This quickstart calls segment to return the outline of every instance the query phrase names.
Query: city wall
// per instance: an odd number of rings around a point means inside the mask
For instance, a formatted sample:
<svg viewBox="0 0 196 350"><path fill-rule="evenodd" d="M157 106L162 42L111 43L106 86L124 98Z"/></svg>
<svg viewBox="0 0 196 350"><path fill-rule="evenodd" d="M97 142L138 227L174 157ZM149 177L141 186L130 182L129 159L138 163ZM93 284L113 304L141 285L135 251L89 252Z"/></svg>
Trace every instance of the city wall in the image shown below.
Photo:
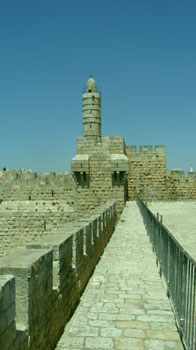
<svg viewBox="0 0 196 350"><path fill-rule="evenodd" d="M97 208L91 217L87 217L66 226L62 229L55 233L49 233L35 242L27 244L25 248L17 250L11 254L1 259L0 264L0 350L50 350L54 348L64 328L79 300L81 294L113 231L117 216L116 211L115 203L108 203L107 205Z"/></svg>
<svg viewBox="0 0 196 350"><path fill-rule="evenodd" d="M40 173L40 174L29 172L16 171L11 174L5 173L2 177L0 185L0 200L64 200L68 204L75 205L77 186L73 176L70 172L63 172L57 173L53 172L47 173Z"/></svg>
<svg viewBox="0 0 196 350"><path fill-rule="evenodd" d="M174 171L169 171L167 174L167 199L170 200L180 201L187 200L195 200L196 198L196 172L188 172L187 176L186 177L184 171L180 170L172 170Z"/></svg>
<svg viewBox="0 0 196 350"><path fill-rule="evenodd" d="M153 150L153 146L140 146L138 152L136 146L126 146L126 155L130 161L130 171L128 177L128 196L129 200L135 200L136 196L137 195L144 200L152 201L155 200L196 200L196 172L189 172L186 177L184 171L178 170L167 171L166 166L166 147L157 145Z"/></svg>
<svg viewBox="0 0 196 350"><path fill-rule="evenodd" d="M158 200L166 199L167 194L166 183L166 153L165 146L155 146L155 149L153 150L152 146L140 146L138 153L136 146L126 146L126 154L130 161L130 172L128 176L128 194L129 200L134 200L138 194L143 200L149 200L160 199Z"/></svg>
<svg viewBox="0 0 196 350"><path fill-rule="evenodd" d="M43 173L39 174L28 172L17 171L12 173L4 173L0 182L0 236L1 240L0 245L0 256L4 256L9 252L24 245L28 241L37 239L48 232L55 230L61 227L66 223L76 220L79 216L75 209L77 205L77 186L74 177L70 172L58 173Z"/></svg>
<svg viewBox="0 0 196 350"><path fill-rule="evenodd" d="M137 194L144 200L192 200L196 199L196 172L189 172L186 177L183 171L167 171L166 166L166 147L164 146L145 146L140 146L138 152L136 146L125 146L124 141L122 137L102 137L102 142L97 144L80 136L77 140L78 155L72 161L72 172L58 173L40 173L42 174L15 172L12 174L4 174L0 186L0 202L5 201L48 201L64 201L79 216L94 209L99 205L106 203L109 198L117 201L117 206L119 213L123 208L126 200L134 200ZM129 171L123 163L124 149L126 157L129 159ZM45 219L43 214L42 217L39 231L43 230ZM66 221L73 221L71 217ZM115 156L119 157L115 161Z"/></svg>
<svg viewBox="0 0 196 350"><path fill-rule="evenodd" d="M0 236L1 240L0 245L0 256L4 256L9 252L22 246L27 242L32 241L42 236L47 234L47 232L55 231L59 228L63 227L67 222L75 221L78 217L74 211L72 206L68 205L65 201L5 201L0 204Z"/></svg>

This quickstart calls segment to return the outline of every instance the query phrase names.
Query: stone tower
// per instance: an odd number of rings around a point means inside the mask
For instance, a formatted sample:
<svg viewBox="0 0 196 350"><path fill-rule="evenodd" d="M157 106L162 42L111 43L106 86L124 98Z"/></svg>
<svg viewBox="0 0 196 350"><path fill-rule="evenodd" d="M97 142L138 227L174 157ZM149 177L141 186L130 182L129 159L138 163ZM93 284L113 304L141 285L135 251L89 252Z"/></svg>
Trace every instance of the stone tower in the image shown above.
<svg viewBox="0 0 196 350"><path fill-rule="evenodd" d="M118 211L122 210L127 196L127 183L126 181L129 170L129 160L125 154L125 145L124 138L120 136L105 137L101 135L101 94L97 92L95 80L91 76L87 82L87 91L82 95L83 118L83 137L77 137L77 155L71 160L71 169L77 182L78 188L78 212L83 213L83 214L103 203L106 203L109 199L117 201L117 207Z"/></svg>
<svg viewBox="0 0 196 350"><path fill-rule="evenodd" d="M87 82L87 91L83 94L82 98L83 118L83 136L96 142L100 142L101 138L101 93L97 92L95 80L91 76Z"/></svg>

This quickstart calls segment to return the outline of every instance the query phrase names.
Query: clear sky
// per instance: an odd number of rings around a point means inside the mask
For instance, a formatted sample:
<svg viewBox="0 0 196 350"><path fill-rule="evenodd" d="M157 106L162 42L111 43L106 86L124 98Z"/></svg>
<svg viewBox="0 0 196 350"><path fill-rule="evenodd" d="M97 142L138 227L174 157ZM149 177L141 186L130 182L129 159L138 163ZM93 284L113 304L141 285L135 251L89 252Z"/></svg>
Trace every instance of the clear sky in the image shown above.
<svg viewBox="0 0 196 350"><path fill-rule="evenodd" d="M91 72L102 94L102 136L124 136L127 145L167 145L167 169L181 168L187 172L191 166L196 170L196 0L101 0L97 1L65 0L0 0L0 115L1 127L0 168L17 169L31 169L38 172L45 171L60 171L69 170L71 158L76 155L76 137L82 135L82 91Z"/></svg>

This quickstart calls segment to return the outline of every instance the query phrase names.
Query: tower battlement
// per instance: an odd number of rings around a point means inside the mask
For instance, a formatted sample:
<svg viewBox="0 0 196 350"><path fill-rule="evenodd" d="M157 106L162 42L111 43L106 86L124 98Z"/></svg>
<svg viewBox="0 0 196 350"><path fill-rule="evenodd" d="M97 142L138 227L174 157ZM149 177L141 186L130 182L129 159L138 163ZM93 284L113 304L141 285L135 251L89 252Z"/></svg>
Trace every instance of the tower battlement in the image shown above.
<svg viewBox="0 0 196 350"><path fill-rule="evenodd" d="M150 154L165 155L166 153L166 146L164 145L156 145L155 144L154 149L152 145L140 145L139 147L139 151L137 150L137 146L135 145L131 146L126 146L126 153L132 155L130 154L137 155L143 155Z"/></svg>

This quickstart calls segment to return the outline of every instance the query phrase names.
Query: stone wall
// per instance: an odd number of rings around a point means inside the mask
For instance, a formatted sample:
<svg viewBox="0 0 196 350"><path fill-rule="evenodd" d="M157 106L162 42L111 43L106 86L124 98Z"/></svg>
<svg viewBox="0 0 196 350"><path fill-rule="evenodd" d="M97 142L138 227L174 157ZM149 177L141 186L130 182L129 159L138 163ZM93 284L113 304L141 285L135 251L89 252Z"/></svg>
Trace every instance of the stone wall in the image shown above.
<svg viewBox="0 0 196 350"><path fill-rule="evenodd" d="M137 194L144 200L191 200L196 199L196 172L189 172L186 178L183 171L166 171L166 151L165 146L155 146L154 151L152 146L141 146L137 152L137 146L126 146L123 137L102 137L98 143L84 137L77 137L77 156L72 159L72 172L56 173L43 173L39 174L33 173L24 173L20 171L9 174L4 174L0 186L0 201L41 201L57 201L62 200L68 205L72 207L77 215L81 215L92 210L109 199L117 200L118 212L122 210L126 199L134 200ZM126 155L129 160L129 165L125 162ZM128 179L126 178L129 171Z"/></svg>
<svg viewBox="0 0 196 350"><path fill-rule="evenodd" d="M71 167L76 179L78 186L77 212L82 215L87 211L94 209L99 205L107 202L107 200L115 200L117 203L117 210L119 214L124 207L125 202L127 198L126 180L129 169L129 163L128 159L125 155L125 145L123 137L102 137L98 143L93 140L88 139L84 137L77 137L77 156L72 159L71 163Z"/></svg>
<svg viewBox="0 0 196 350"><path fill-rule="evenodd" d="M134 200L137 194L144 200L166 199L167 192L166 189L166 157L165 146L155 146L155 150L153 152L152 146L140 146L138 153L136 147L137 146L126 146L126 154L130 161L130 172L128 178L128 196L129 200Z"/></svg>
<svg viewBox="0 0 196 350"><path fill-rule="evenodd" d="M94 209L98 206L105 203L109 200L117 200L117 209L119 213L122 209L123 210L126 199L125 196L125 182L114 185L112 185L112 181L111 168L110 161L106 159L101 160L99 154L93 156L90 160L90 166L91 170L90 175L90 187L82 186L78 186L78 205L77 212L83 215L88 212Z"/></svg>
<svg viewBox="0 0 196 350"><path fill-rule="evenodd" d="M0 260L0 265L0 349L5 350L53 350L63 331L65 325L77 304L89 278L113 231L116 220L116 209L114 203L109 203L106 205L98 208L91 217L86 217L79 221L72 224L68 224L61 230L56 233L49 233L35 242L27 244L25 248L18 250Z"/></svg>
<svg viewBox="0 0 196 350"><path fill-rule="evenodd" d="M74 221L78 217L74 211L73 206L68 205L65 201L5 201L0 204L0 239L1 237L0 246L0 256L4 256L9 252L22 246L27 242L34 240L44 235L48 232L55 231L60 228L68 222Z"/></svg>
<svg viewBox="0 0 196 350"><path fill-rule="evenodd" d="M0 349L3 350L10 350L12 347L13 343L15 339L15 319L14 321L15 315L15 281L13 276L0 276L0 309L1 307L0 316Z"/></svg>
<svg viewBox="0 0 196 350"><path fill-rule="evenodd" d="M179 201L186 200L195 200L196 198L196 172L189 172L186 178L185 175L184 171L178 170L172 170L174 171L169 171L167 174L167 199L170 200L181 200Z"/></svg>
<svg viewBox="0 0 196 350"><path fill-rule="evenodd" d="M128 178L128 200L135 200L136 196L137 195L144 200L152 201L155 200L192 200L196 199L196 172L189 172L186 178L184 172L184 171L177 170L169 171L166 170L166 150L165 146L155 146L154 151L152 146L140 146L138 153L136 146L126 146L126 154L130 161L130 170Z"/></svg>
<svg viewBox="0 0 196 350"><path fill-rule="evenodd" d="M76 198L76 192L77 186L73 177L71 173L69 172L53 173L55 172L47 173L40 173L40 174L28 172L17 171L11 174L7 173L3 174L0 184L0 200L65 200L69 204L74 205Z"/></svg>

